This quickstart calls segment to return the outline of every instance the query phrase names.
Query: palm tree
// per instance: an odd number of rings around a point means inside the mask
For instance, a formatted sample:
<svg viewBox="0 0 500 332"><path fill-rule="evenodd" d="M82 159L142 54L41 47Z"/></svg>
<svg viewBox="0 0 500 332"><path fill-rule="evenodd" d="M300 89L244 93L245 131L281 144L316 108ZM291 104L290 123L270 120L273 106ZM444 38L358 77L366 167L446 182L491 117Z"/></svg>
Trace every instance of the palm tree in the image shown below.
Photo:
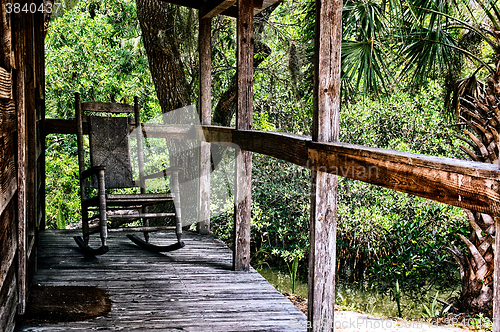
<svg viewBox="0 0 500 332"><path fill-rule="evenodd" d="M447 90L454 93L454 100L450 105L460 122L459 124L465 137L459 136L467 144L460 147L471 160L498 164L500 141L500 113L497 107L500 100L500 8L497 4L498 0L409 0L407 1L390 1L390 5L398 12L399 21L397 27L402 42L400 50L402 58L406 61L403 68L403 73L413 72L413 81L421 82L432 74L439 73L445 77ZM454 245L449 248L460 266L462 290L458 303L462 310L492 314L493 282L493 271L494 255L492 246L495 232L493 216L471 211L466 211L469 223L470 237L459 236L469 250L464 252ZM458 80L466 60L474 66L472 75ZM488 48L493 55L489 61L476 54L482 48ZM486 83L478 79L479 74L483 76Z"/></svg>

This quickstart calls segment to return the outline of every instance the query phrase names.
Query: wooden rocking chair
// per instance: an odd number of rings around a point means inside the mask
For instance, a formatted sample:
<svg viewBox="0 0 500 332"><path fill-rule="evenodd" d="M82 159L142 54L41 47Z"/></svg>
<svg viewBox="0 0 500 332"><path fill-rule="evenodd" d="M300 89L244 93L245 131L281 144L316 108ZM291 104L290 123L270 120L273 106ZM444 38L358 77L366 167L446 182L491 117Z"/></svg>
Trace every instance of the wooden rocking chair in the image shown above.
<svg viewBox="0 0 500 332"><path fill-rule="evenodd" d="M144 160L142 138L143 133L141 123L137 97L134 98L134 106L126 104L88 102L81 104L78 92L75 97L80 183L83 238L79 236L74 237L77 244L84 253L90 255L100 255L109 251L107 243L107 231L137 231L144 232L145 241L134 235L126 235L136 244L151 251L160 252L166 252L182 248L185 244L181 241L182 231L178 176L181 169L172 167L148 176L144 175ZM166 246L158 246L149 243L149 232L174 228L165 226L150 227L148 218L163 218L175 216L176 226L177 243ZM170 193L146 193L145 180L170 176ZM129 147L129 137L136 128L138 162L139 166L139 182L134 181ZM91 232L89 228L89 212L99 213L91 218L98 218L101 242L101 246L96 249L89 247L89 240ZM88 126L91 168L86 169L83 139L83 129L85 124ZM127 227L109 228L108 219L121 219L126 223L139 220L143 221L141 227ZM151 207L164 205L173 201L175 206L175 213L155 212L148 211ZM140 187L140 194L115 194L109 193L109 189ZM98 190L98 194L93 197L86 197L90 187ZM128 116L102 116L103 113L112 114L125 114Z"/></svg>

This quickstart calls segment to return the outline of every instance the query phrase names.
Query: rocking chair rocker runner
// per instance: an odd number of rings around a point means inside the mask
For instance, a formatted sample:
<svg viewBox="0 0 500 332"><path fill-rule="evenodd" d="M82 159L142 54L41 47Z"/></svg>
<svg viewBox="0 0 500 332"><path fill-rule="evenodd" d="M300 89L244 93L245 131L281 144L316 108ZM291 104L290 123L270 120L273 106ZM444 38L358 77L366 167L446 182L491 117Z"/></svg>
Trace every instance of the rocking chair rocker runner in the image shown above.
<svg viewBox="0 0 500 332"><path fill-rule="evenodd" d="M107 244L107 231L140 231L144 232L145 241L134 235L127 235L134 243L146 249L157 252L165 252L182 248L185 244L181 241L182 231L178 176L181 169L176 167L171 167L160 172L145 176L144 171L144 161L142 139L142 130L137 96L134 100L134 106L123 104L97 103L93 102L80 103L80 97L77 92L75 99L79 164L83 238L79 236L74 237L77 244L84 253L90 255L102 255L109 251ZM149 232L174 228L163 226L149 227L149 218L158 218L160 217L175 217L177 242L167 246L158 246L149 243ZM150 194L146 193L145 180L170 176L170 193ZM138 186L133 179L128 137L136 127L137 147L137 152L139 164L139 181ZM89 214L93 211L99 213L92 218L99 218L99 227L102 246L95 249L89 246L89 240L91 232L89 228ZM143 227L130 227L108 228L107 218L121 219L127 222L143 219ZM86 170L83 140L83 126L85 119L88 125L91 167ZM148 208L174 201L175 213L150 212ZM112 194L106 193L106 189L140 187L140 194ZM129 115L126 117L110 117L96 116L103 113L119 113ZM87 188L98 188L98 195L94 197L87 197ZM134 119L130 116L134 112ZM127 213L118 213L123 210Z"/></svg>

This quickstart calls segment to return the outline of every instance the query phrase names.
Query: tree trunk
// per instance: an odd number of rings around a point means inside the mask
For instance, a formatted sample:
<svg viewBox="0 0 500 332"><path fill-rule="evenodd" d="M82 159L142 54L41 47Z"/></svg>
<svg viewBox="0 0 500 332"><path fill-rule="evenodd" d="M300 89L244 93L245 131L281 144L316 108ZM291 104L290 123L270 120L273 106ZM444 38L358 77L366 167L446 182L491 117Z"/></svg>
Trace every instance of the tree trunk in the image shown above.
<svg viewBox="0 0 500 332"><path fill-rule="evenodd" d="M149 65L158 98L164 116L163 123L174 124L189 124L198 123L195 118L197 116L194 108L182 108L191 105L191 94L190 87L186 79L184 67L179 49L180 40L178 31L181 24L177 19L180 7L164 3L157 0L137 0L137 14L140 24L145 48L147 53ZM170 166L177 166L183 169L179 177L183 227L198 221L198 204L197 200L199 180L198 143L193 140L166 140L169 152Z"/></svg>
<svg viewBox="0 0 500 332"><path fill-rule="evenodd" d="M462 289L459 304L462 310L466 311L481 312L491 317L493 306L493 281L494 259L493 247L495 232L495 224L493 216L465 210L468 216L470 232L469 238L458 235L470 250L465 254L456 247L450 248L460 266ZM467 138L459 137L473 149L461 145L462 150L473 160L488 163L499 164L500 130L500 112L497 107L500 100L500 61L497 61L497 72L488 77L486 86L479 82L473 77L463 81L460 88L464 92L460 100L460 120L467 125L467 129L462 129Z"/></svg>
<svg viewBox="0 0 500 332"><path fill-rule="evenodd" d="M236 111L237 103L237 79L236 74L232 77L230 85L226 91L221 96L213 114L213 124L223 126L229 127ZM261 37L265 27L272 13L277 7L280 4L278 3L267 8L255 16L254 21L254 55L259 54L259 57L254 57L253 66L255 70L272 52L269 46L261 41ZM227 151L226 147L216 145L212 145L212 169L215 169L221 161Z"/></svg>

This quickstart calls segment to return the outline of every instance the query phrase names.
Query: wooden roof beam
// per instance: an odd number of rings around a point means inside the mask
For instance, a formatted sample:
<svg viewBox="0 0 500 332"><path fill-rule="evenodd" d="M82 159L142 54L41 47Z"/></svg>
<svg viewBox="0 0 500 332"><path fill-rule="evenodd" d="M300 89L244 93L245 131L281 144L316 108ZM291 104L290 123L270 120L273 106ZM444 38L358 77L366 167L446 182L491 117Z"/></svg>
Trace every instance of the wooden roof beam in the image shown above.
<svg viewBox="0 0 500 332"><path fill-rule="evenodd" d="M232 7L236 4L236 0L218 0L210 2L204 4L200 9L200 18L203 19L212 18L222 13L231 7Z"/></svg>
<svg viewBox="0 0 500 332"><path fill-rule="evenodd" d="M172 4L201 10L200 11L200 18L204 19L208 18L212 18L216 16L221 14L227 16L233 17L237 17L237 11L236 0L213 0L209 1L203 0L161 0L161 1ZM283 0L254 0L254 15L276 3Z"/></svg>

